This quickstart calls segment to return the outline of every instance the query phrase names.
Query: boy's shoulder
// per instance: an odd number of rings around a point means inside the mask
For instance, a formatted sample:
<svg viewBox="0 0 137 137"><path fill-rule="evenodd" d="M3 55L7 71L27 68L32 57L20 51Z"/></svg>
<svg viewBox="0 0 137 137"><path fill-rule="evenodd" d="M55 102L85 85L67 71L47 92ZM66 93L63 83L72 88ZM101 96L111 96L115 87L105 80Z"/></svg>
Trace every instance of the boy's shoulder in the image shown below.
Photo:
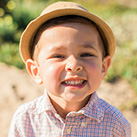
<svg viewBox="0 0 137 137"><path fill-rule="evenodd" d="M29 114L33 114L34 112L34 115L36 111L37 112L38 107L40 109L39 105L40 106L42 107L43 102L42 104L44 97L44 95L41 96L29 102L25 103L20 106L19 107L14 114L14 118L15 116L17 118L18 116L18 118L24 115Z"/></svg>
<svg viewBox="0 0 137 137"><path fill-rule="evenodd" d="M123 115L119 109L114 106L109 104L109 103L102 99L100 99L100 104L101 106L104 110L104 115L106 115L106 117L110 118L113 122L117 122L121 124L121 126L124 126L122 127L126 126L130 126L130 124Z"/></svg>

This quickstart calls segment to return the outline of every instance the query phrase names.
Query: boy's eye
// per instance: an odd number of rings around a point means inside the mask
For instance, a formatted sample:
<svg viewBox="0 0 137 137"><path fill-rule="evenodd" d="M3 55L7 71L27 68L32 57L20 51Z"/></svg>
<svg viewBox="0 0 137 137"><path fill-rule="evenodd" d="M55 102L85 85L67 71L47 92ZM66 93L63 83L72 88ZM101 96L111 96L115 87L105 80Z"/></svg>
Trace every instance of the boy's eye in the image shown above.
<svg viewBox="0 0 137 137"><path fill-rule="evenodd" d="M87 57L94 56L90 53L83 53L79 56L82 57Z"/></svg>
<svg viewBox="0 0 137 137"><path fill-rule="evenodd" d="M65 56L61 55L54 55L53 58L65 58Z"/></svg>

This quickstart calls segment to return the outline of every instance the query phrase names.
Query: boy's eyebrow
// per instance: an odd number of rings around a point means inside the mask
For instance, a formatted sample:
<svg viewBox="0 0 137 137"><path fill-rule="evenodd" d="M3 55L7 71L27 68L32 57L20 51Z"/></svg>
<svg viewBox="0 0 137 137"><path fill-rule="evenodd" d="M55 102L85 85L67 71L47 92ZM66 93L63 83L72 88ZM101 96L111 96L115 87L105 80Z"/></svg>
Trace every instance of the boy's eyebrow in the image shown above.
<svg viewBox="0 0 137 137"><path fill-rule="evenodd" d="M80 48L91 49L92 49L96 50L97 52L97 50L93 45L88 43L85 43L77 46ZM54 47L50 49L51 51L54 50L67 50L67 48L63 46L58 46Z"/></svg>
<svg viewBox="0 0 137 137"><path fill-rule="evenodd" d="M83 48L84 47L85 48L97 50L93 45L93 44L86 43L84 44L79 46Z"/></svg>
<svg viewBox="0 0 137 137"><path fill-rule="evenodd" d="M54 50L66 50L66 48L62 46L58 46L54 47L50 49L51 51Z"/></svg>

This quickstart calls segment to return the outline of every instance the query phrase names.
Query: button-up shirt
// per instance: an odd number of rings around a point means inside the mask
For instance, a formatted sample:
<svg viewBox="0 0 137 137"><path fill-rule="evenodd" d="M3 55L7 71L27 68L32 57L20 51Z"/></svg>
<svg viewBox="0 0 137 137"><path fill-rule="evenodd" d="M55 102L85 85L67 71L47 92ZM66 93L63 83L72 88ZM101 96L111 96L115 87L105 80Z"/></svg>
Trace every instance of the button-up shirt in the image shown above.
<svg viewBox="0 0 137 137"><path fill-rule="evenodd" d="M67 114L65 121L57 113L55 109L51 103L46 91L44 95L36 99L31 102L24 104L20 107L18 109L15 113L11 124L9 135L9 137L131 137L131 127L129 122L127 121L119 110L113 106L109 105L108 103L101 99L97 96L96 92L92 94L89 101L87 105L77 112L71 112Z"/></svg>

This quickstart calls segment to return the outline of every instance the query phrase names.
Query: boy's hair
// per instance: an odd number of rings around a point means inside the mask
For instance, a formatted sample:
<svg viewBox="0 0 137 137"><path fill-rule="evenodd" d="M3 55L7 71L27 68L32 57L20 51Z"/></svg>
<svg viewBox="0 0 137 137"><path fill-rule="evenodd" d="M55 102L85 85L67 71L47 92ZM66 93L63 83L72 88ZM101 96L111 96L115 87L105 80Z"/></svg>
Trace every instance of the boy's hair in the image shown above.
<svg viewBox="0 0 137 137"><path fill-rule="evenodd" d="M98 38L100 44L102 45L100 46L102 51L102 57L106 56L106 51L104 43L106 43L103 40L102 36L99 31L95 23L88 19L80 16L74 15L66 15L68 16L63 16L52 19L48 21L41 25L39 29L34 37L34 39L31 46L30 47L30 53L31 57L33 60L37 60L37 57L40 50L40 45L39 47L38 42L43 31L47 29L48 28L59 25L66 23L78 23L90 25L94 26L97 30L100 36L99 40Z"/></svg>

